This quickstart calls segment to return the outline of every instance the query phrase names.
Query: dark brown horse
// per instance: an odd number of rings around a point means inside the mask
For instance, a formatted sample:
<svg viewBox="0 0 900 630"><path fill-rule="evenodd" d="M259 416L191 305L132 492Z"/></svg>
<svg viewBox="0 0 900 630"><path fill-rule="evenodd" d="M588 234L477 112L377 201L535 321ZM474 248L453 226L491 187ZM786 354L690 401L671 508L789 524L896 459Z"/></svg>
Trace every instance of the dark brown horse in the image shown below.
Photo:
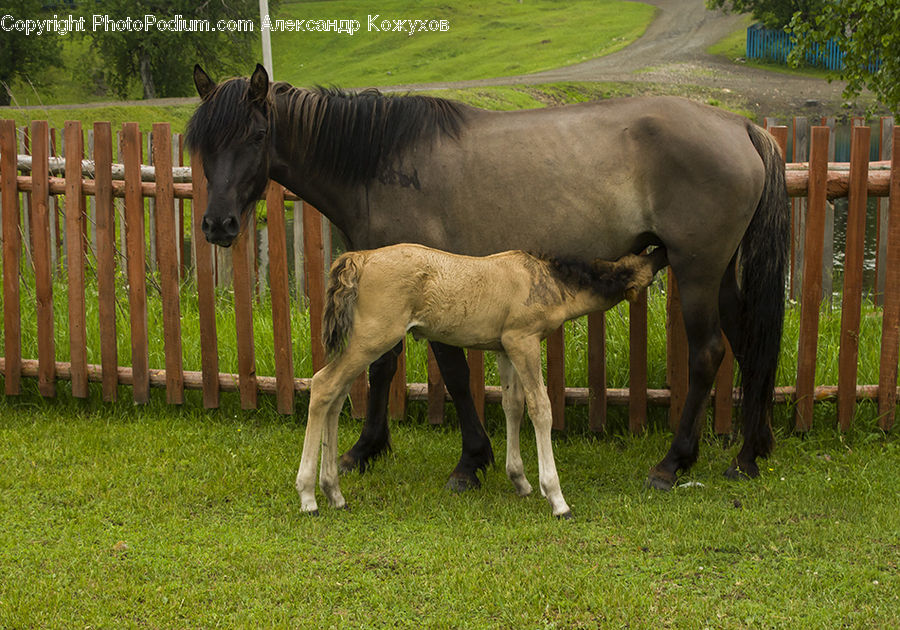
<svg viewBox="0 0 900 630"><path fill-rule="evenodd" d="M209 242L229 246L270 177L317 207L344 233L351 249L370 249L408 241L462 254L478 256L516 248L569 258L613 260L651 245L664 245L678 281L689 347L689 390L677 433L667 454L649 473L649 484L671 489L677 474L695 463L706 400L723 354L722 329L729 339L742 371L744 444L726 475L758 475L757 457L769 454L773 443L770 420L784 309L784 282L789 220L783 161L773 138L746 119L675 97L612 100L541 110L490 112L446 100L419 96L390 97L371 90L355 94L323 89L307 90L270 82L259 65L253 75L216 84L197 66L193 78L203 101L188 124L187 143L202 156L208 180L209 201L202 227ZM478 422L468 385L468 372L461 349L434 343L435 354L460 416L464 452L450 479L460 485L477 484L476 472L493 460L489 440ZM342 459L343 467L363 467L388 446L387 393L399 346L370 366L370 413L359 441Z"/></svg>

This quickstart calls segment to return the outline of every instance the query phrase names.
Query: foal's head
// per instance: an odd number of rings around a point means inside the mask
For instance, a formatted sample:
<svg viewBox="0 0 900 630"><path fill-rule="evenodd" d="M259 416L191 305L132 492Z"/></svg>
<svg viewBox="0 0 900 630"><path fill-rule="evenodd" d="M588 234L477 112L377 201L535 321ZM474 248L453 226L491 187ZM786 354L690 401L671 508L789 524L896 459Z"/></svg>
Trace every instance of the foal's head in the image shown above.
<svg viewBox="0 0 900 630"><path fill-rule="evenodd" d="M189 147L200 155L208 182L208 204L202 220L202 229L209 243L228 247L233 242L254 205L261 196L268 182L269 146L269 78L264 68L259 64L250 78L234 78L217 85L197 64L194 70L194 81L202 102L188 123L186 140Z"/></svg>

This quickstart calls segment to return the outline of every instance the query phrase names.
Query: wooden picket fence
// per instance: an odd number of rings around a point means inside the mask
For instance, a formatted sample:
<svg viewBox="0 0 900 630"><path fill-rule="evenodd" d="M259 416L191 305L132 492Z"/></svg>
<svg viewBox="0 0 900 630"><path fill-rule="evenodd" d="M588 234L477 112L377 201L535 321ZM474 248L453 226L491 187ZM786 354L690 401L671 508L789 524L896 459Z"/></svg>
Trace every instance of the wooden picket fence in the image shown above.
<svg viewBox="0 0 900 630"><path fill-rule="evenodd" d="M238 357L238 374L219 373L214 283L228 271L205 238L191 238L191 263L184 251L184 200L191 200L193 234L198 235L207 192L202 167L197 158L185 169L179 143L166 123L154 124L152 148L142 161L143 137L136 123L123 125L118 153L123 179L114 179L113 134L109 122L92 124L92 162L84 162L84 134L79 122L67 122L62 132L64 155L55 160L55 135L42 120L30 124L30 148L23 145L12 120L0 121L0 197L2 225L4 349L0 364L7 396L20 393L22 377L36 378L41 395L55 396L57 380L70 380L73 397L88 397L88 382L100 382L104 400L115 400L120 385L130 386L135 403L148 401L150 387L164 387L169 404L182 404L185 389L201 390L205 407L218 407L220 391L238 391L243 409L256 408L258 393L274 394L280 413L293 413L296 393L309 390L310 378L294 378L292 343L309 343L314 371L326 363L320 335L327 260L327 221L313 208L271 181L265 196L269 232L268 267L271 313L256 313L256 317L271 317L274 329L275 375L257 375L252 322L256 282L264 282L251 230L246 230L230 250ZM790 145L792 162L787 169L788 192L794 199L790 292L801 299L801 327L796 385L776 390L776 401L794 403L798 430L810 428L814 401L836 398L840 428L848 428L858 399L877 399L880 426L888 430L893 424L897 395L898 346L900 342L900 168L900 131L889 118L880 120L880 159L870 163L870 128L853 121L850 163L829 163L831 129L796 118L790 128L766 123L785 152ZM687 393L687 347L675 279L669 274L667 297L667 389L647 388L647 294L629 307L629 388L606 388L605 314L588 315L588 388L565 386L563 330L558 330L547 339L547 385L556 429L565 428L565 405L588 405L590 429L604 430L608 405L628 405L630 430L638 432L645 428L648 405L668 405L671 425L676 425ZM838 385L814 386L820 306L824 295L832 296L823 264L829 264L828 199L849 198ZM866 203L869 196L890 199L880 207L876 294L884 309L879 384L856 385ZM390 416L403 418L407 400L427 401L430 422L442 423L447 394L430 350L427 383L407 383L404 355L391 388ZM311 339L291 339L285 200L295 200L296 253L310 312ZM122 253L126 264L132 365L119 366L115 324L116 198L124 198ZM200 320L201 371L183 370L180 281L194 267ZM33 266L37 317L37 359L21 356L20 271L24 245ZM63 258L68 271L69 362L56 362L53 328L52 274ZM164 369L151 369L148 358L147 265L157 270L163 309ZM85 309L85 263L90 248L95 252L101 365L87 364ZM730 433L735 402L733 357L729 351L720 369L713 395L714 425L717 433ZM500 387L485 386L483 352L468 352L472 390L482 418L485 404L500 402ZM365 414L367 382L362 374L351 392L354 415ZM19 161L20 149L31 150L27 171ZM88 243L87 216L91 215L92 241ZM56 166L64 166L65 176L55 176Z"/></svg>

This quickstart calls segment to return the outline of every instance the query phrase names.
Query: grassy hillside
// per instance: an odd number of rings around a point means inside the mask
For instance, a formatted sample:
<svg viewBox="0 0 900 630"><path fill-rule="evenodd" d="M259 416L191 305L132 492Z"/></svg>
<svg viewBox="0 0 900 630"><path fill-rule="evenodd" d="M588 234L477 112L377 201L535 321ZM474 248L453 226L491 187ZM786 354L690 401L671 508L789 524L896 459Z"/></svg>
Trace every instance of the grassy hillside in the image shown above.
<svg viewBox="0 0 900 630"><path fill-rule="evenodd" d="M384 85L471 79L527 73L571 64L618 50L640 36L653 17L654 9L645 4L615 0L579 0L563 3L546 0L505 0L488 3L466 0L451 3L434 1L384 0L369 10L361 9L358 2L339 0L335 1L283 3L279 17L305 20L328 19L357 19L362 27L353 35L331 33L287 32L273 33L273 62L276 78L297 84ZM368 31L369 15L377 17L376 26L384 20L403 19L448 20L450 28L444 32L418 32L411 36L405 33Z"/></svg>

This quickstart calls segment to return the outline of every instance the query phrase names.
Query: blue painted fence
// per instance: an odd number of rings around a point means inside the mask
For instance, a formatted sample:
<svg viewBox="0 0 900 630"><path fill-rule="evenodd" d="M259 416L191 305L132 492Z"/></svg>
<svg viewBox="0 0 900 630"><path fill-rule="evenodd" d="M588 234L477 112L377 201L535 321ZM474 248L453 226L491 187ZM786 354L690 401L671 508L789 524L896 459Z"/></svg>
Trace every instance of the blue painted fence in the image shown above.
<svg viewBox="0 0 900 630"><path fill-rule="evenodd" d="M768 29L760 24L754 24L747 28L746 45L746 58L751 59L763 59L787 64L787 58L793 47L791 35L781 30ZM815 50L807 54L805 60L810 65L837 71L843 69L843 58L844 54L835 40L829 40L824 47L817 46ZM874 70L880 65L880 60L875 60L869 69Z"/></svg>

